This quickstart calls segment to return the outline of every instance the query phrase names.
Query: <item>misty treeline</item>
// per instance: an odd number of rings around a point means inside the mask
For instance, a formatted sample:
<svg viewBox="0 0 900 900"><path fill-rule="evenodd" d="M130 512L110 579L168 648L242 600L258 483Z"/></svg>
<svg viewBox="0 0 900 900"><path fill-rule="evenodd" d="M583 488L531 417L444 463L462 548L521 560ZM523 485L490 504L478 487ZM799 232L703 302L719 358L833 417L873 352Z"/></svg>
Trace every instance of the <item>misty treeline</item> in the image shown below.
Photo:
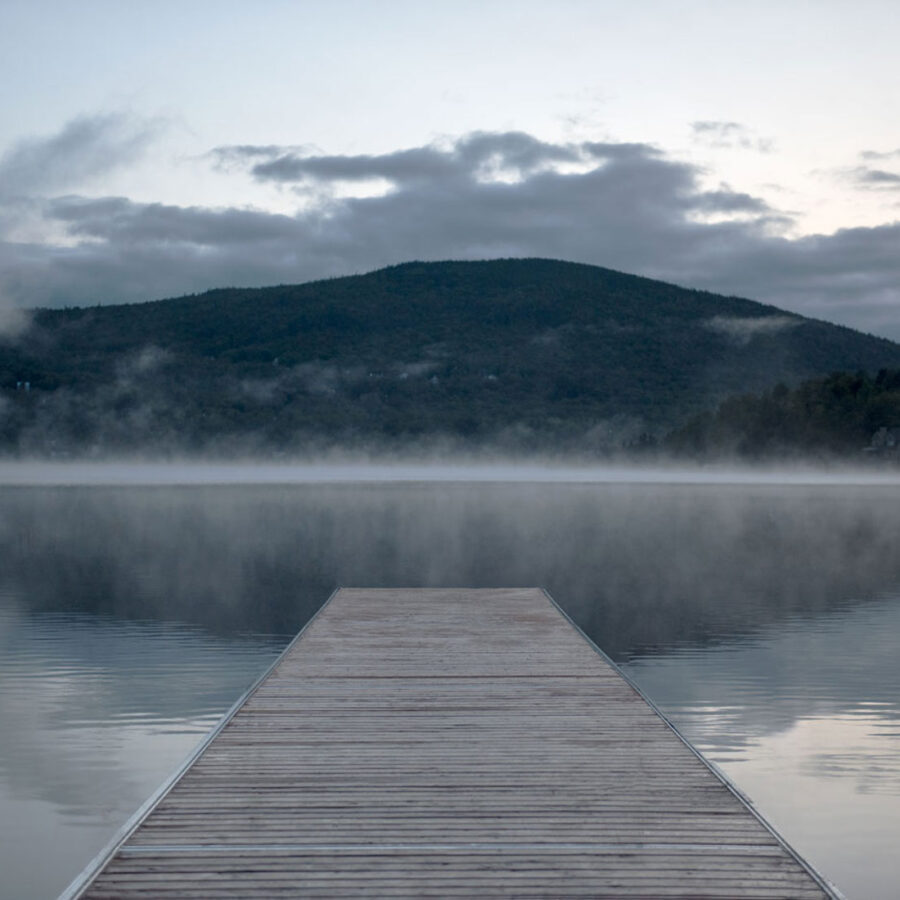
<svg viewBox="0 0 900 900"><path fill-rule="evenodd" d="M0 340L0 454L27 456L175 455L198 454L306 457L328 452L423 452L483 451L591 456L654 451L686 420L738 392L759 391L832 372L900 368L900 345L746 300L686 289L597 267L549 260L497 260L482 262L410 263L363 275L294 286L222 290L152 303L36 311L27 330ZM714 440L696 442L707 450Z"/></svg>
<svg viewBox="0 0 900 900"><path fill-rule="evenodd" d="M809 380L792 389L781 383L767 392L734 396L721 403L716 411L700 414L670 434L663 443L666 449L691 457L736 457L744 459L815 458L859 458L864 455L874 459L900 460L900 370L881 369L874 377L864 373L833 373L827 377Z"/></svg>

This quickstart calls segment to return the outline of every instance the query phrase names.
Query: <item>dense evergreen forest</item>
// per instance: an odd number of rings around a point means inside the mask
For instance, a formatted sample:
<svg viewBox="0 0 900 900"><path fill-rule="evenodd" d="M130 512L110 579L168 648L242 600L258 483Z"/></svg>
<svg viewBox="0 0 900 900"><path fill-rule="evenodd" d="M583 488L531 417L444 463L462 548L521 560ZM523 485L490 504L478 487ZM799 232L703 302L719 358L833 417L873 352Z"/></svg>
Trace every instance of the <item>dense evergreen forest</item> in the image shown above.
<svg viewBox="0 0 900 900"><path fill-rule="evenodd" d="M781 383L763 394L735 396L724 401L715 412L698 415L669 435L663 447L688 458L731 457L753 460L802 458L807 459L857 459L864 455L876 460L900 460L900 370L882 369L873 377L863 373L834 373L827 377L807 381L792 389Z"/></svg>
<svg viewBox="0 0 900 900"><path fill-rule="evenodd" d="M129 305L36 310L26 333L0 341L0 452L13 455L73 456L142 453L156 455L198 453L303 456L334 447L349 450L483 449L598 454L651 445L692 417L736 393L759 392L841 370L871 372L900 367L900 345L743 299L687 289L594 266L539 259L474 262L410 263L359 276L257 289L221 289L194 296ZM720 441L706 418L683 433L679 447L707 449Z"/></svg>

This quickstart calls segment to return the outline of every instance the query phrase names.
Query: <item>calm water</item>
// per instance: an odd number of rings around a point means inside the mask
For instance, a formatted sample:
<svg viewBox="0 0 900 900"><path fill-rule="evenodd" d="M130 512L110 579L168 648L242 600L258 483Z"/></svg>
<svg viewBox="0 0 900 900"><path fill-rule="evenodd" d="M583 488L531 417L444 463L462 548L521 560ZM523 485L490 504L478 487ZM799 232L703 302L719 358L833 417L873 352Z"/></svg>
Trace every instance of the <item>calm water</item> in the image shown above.
<svg viewBox="0 0 900 900"><path fill-rule="evenodd" d="M413 482L165 486L156 475L152 487L2 486L0 502L0 895L11 898L50 897L57 894L180 761L337 585L543 585L795 844L851 898L895 898L900 878L900 575L900 485L687 483L527 483Z"/></svg>

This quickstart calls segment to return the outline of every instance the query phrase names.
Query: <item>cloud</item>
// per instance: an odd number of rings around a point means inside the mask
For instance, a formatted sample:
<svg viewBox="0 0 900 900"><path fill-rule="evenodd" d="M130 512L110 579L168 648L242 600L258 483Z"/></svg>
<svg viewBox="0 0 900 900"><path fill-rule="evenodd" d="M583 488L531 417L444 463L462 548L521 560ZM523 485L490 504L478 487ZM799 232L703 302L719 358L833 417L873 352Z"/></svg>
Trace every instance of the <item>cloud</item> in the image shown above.
<svg viewBox="0 0 900 900"><path fill-rule="evenodd" d="M539 256L587 262L696 287L763 300L793 311L900 337L900 223L796 239L785 237L785 217L757 197L725 187L707 191L699 168L669 157L652 145L636 143L550 143L519 132L477 133L451 141L372 155L328 155L295 147L241 145L213 150L212 162L263 183L300 191L294 214L277 214L255 209L140 203L126 197L90 197L74 193L35 199L49 233L64 232L66 241L0 242L0 293L18 305L78 305L145 300L200 291L219 286L261 286L356 273L404 261ZM374 195L365 188L375 179L385 187Z"/></svg>
<svg viewBox="0 0 900 900"><path fill-rule="evenodd" d="M0 337L14 337L28 327L29 317L20 307L34 305L34 298L54 296L45 292L32 293L34 276L41 280L40 268L61 251L52 242L22 243L22 234L47 233L47 205L59 191L87 186L113 171L135 162L158 136L164 127L162 120L141 119L121 112L102 115L80 117L68 122L57 134L20 141L0 156Z"/></svg>
<svg viewBox="0 0 900 900"><path fill-rule="evenodd" d="M863 166L851 169L846 175L860 188L872 190L900 190L900 174L881 169Z"/></svg>
<svg viewBox="0 0 900 900"><path fill-rule="evenodd" d="M536 255L583 259L639 270L650 256L671 256L672 249L694 243L706 231L686 221L693 214L767 211L764 202L726 190L707 192L698 188L692 167L665 159L655 148L638 144L552 145L521 134L471 135L444 148L431 146L377 156L305 158L264 148L244 148L253 178L291 183L314 180L328 189L345 180L387 179L392 189L381 197L333 197L291 216L231 208L218 209L137 203L122 197L90 198L69 195L48 201L43 209L47 220L63 228L76 243L72 247L10 246L0 249L0 265L10 291L43 304L73 304L142 299L226 284L265 284L342 274L414 258L425 259ZM578 162L585 170L568 174L555 170L554 165ZM517 175L512 182L490 177L490 171Z"/></svg>
<svg viewBox="0 0 900 900"><path fill-rule="evenodd" d="M28 328L31 318L26 310L10 305L4 305L0 296L0 342L16 338Z"/></svg>
<svg viewBox="0 0 900 900"><path fill-rule="evenodd" d="M696 207L698 211L706 211L712 213L770 213L770 208L766 202L761 199L745 193L736 193L729 188L725 187L715 191L708 191L698 195ZM769 220L773 221L774 217L769 216Z"/></svg>
<svg viewBox="0 0 900 900"><path fill-rule="evenodd" d="M731 121L707 121L691 122L692 137L698 143L715 148L735 148L765 153L772 152L774 142L770 139L761 138L757 136L749 129L739 123Z"/></svg>
<svg viewBox="0 0 900 900"><path fill-rule="evenodd" d="M900 148L889 151L877 151L871 150L860 152L860 158L869 161L873 161L897 158L900 158Z"/></svg>
<svg viewBox="0 0 900 900"><path fill-rule="evenodd" d="M120 196L94 199L68 195L49 202L45 210L48 217L65 224L70 235L99 240L122 247L158 246L162 244L211 250L237 245L250 247L263 243L290 239L297 236L297 222L292 217L242 209L214 209L199 207L182 207L157 203L138 204Z"/></svg>
<svg viewBox="0 0 900 900"><path fill-rule="evenodd" d="M863 161L860 165L837 168L822 173L861 190L870 191L900 191L900 173L896 172L884 167L885 163L900 159L900 149L891 151L878 151L868 150L859 154L859 158Z"/></svg>
<svg viewBox="0 0 900 900"><path fill-rule="evenodd" d="M20 141L0 158L0 198L40 196L76 186L132 162L141 155L163 127L161 121L139 119L123 113L111 113L103 115L79 117L69 122L56 135Z"/></svg>
<svg viewBox="0 0 900 900"><path fill-rule="evenodd" d="M768 335L800 325L801 319L782 315L770 315L754 317L714 316L705 323L708 329L725 335L735 343L741 346L748 344L756 335Z"/></svg>
<svg viewBox="0 0 900 900"><path fill-rule="evenodd" d="M250 162L275 158L288 153L307 154L312 152L312 148L307 145L297 145L286 147L279 145L232 145L217 147L205 154L205 158L212 161L214 168L223 171L231 171L236 168L243 168Z"/></svg>
<svg viewBox="0 0 900 900"><path fill-rule="evenodd" d="M594 143L564 144L547 143L521 132L490 133L474 132L446 147L431 145L379 155L333 156L311 155L302 148L253 147L247 145L217 148L213 152L217 160L233 164L241 159L252 164L251 172L258 181L323 184L385 180L396 186L440 178L449 181L470 179L473 174L482 179L490 180L504 173L520 178L562 163L586 163L638 149L647 154L656 154L648 145Z"/></svg>

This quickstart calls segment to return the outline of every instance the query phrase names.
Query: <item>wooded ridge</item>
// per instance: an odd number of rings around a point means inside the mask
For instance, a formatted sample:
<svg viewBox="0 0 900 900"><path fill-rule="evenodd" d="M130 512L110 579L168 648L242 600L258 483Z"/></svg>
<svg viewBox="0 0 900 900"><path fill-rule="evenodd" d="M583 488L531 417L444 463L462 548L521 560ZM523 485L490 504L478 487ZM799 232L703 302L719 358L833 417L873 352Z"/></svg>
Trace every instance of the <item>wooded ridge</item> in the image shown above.
<svg viewBox="0 0 900 900"><path fill-rule="evenodd" d="M59 456L114 453L255 453L299 456L334 446L352 450L435 446L592 454L649 444L732 395L763 391L840 371L871 373L900 367L900 344L747 300L693 290L593 266L543 259L517 259L476 262L412 262L366 274L298 285L218 289L199 295L128 305L36 310L26 333L0 342L0 452ZM709 444L685 436L681 448Z"/></svg>

